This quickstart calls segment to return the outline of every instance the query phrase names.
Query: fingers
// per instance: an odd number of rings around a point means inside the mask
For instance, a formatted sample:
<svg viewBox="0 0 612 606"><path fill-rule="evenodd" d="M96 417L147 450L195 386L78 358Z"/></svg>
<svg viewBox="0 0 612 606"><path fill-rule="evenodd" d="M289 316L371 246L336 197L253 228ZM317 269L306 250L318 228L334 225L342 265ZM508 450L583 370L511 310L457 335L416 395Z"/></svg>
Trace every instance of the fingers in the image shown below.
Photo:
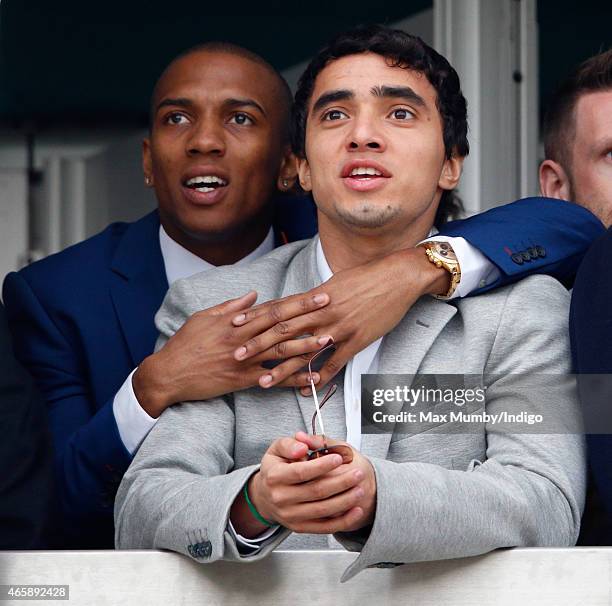
<svg viewBox="0 0 612 606"><path fill-rule="evenodd" d="M308 519L305 521L298 521L288 526L291 530L299 533L320 534L333 534L339 532L345 532L358 529L363 525L362 521L364 517L364 510L358 506L354 506L349 509L342 512L341 515L337 515L331 519Z"/></svg>
<svg viewBox="0 0 612 606"><path fill-rule="evenodd" d="M342 456L336 454L332 454L310 461L300 461L298 457L294 453L293 460L297 461L287 465L275 465L266 470L266 481L271 485L289 485L300 484L314 480L326 474L340 466L343 462ZM303 453L302 457L306 455L307 449L306 444L300 444L303 448ZM297 453L297 447L293 452ZM286 460L290 457L282 457Z"/></svg>
<svg viewBox="0 0 612 606"><path fill-rule="evenodd" d="M310 386L310 374L306 371L304 372L295 372L291 374L284 380L274 383L275 386L282 387L297 387L301 388ZM313 371L312 375L313 381L316 386L319 382L320 378L318 373ZM261 385L261 381L260 383L261 387L266 387L269 385ZM262 380L262 377L258 378Z"/></svg>
<svg viewBox="0 0 612 606"><path fill-rule="evenodd" d="M302 365L307 364L312 355L305 356L305 354L313 354L320 350L333 340L330 335L318 335L309 337L293 339L279 342L263 352L258 354L251 358L253 362L258 362L270 360L283 360L294 357L303 356Z"/></svg>
<svg viewBox="0 0 612 606"><path fill-rule="evenodd" d="M299 386L305 386L310 385L309 375L308 371L304 371L294 376L294 373L301 370L307 365L311 355L306 355L289 359L275 367L267 371L259 377L259 385L264 388L268 388L276 385L280 385L284 387ZM312 372L313 380L316 386L319 381L319 376L318 372Z"/></svg>
<svg viewBox="0 0 612 606"><path fill-rule="evenodd" d="M281 438L274 441L270 446L267 453L274 456L289 460L298 460L306 455L308 448L304 443L288 437L286 438Z"/></svg>
<svg viewBox="0 0 612 606"><path fill-rule="evenodd" d="M323 366L319 371L320 381L316 384L318 389L324 388L338 373L347 363L354 354L347 347L342 344L336 344L336 350L325 362ZM301 389L302 395L307 396L312 394L310 387L305 387ZM274 370L278 368L277 366Z"/></svg>
<svg viewBox="0 0 612 606"><path fill-rule="evenodd" d="M305 503L325 500L345 492L358 485L365 477L362 470L353 468L343 473L336 475L327 475L319 479L295 487L293 495L297 502Z"/></svg>
<svg viewBox="0 0 612 606"><path fill-rule="evenodd" d="M244 311L255 303L258 295L256 291L250 291L243 296L229 300L205 310L212 315L219 316L227 313Z"/></svg>
<svg viewBox="0 0 612 606"><path fill-rule="evenodd" d="M304 294L294 295L288 297L267 302L234 317L232 321L235 326L241 326L256 321L255 328L260 332L280 322L303 315L323 307L329 303L330 299L326 293L302 293Z"/></svg>
<svg viewBox="0 0 612 606"><path fill-rule="evenodd" d="M325 310L319 309L306 314L287 319L276 320L278 312L270 312L271 315L261 317L246 325L242 330L246 331L244 344L236 349L234 356L236 360L243 360L264 352L279 343L310 333L314 332L313 327L318 327L322 333L326 318L321 315ZM246 313L250 313L248 309Z"/></svg>

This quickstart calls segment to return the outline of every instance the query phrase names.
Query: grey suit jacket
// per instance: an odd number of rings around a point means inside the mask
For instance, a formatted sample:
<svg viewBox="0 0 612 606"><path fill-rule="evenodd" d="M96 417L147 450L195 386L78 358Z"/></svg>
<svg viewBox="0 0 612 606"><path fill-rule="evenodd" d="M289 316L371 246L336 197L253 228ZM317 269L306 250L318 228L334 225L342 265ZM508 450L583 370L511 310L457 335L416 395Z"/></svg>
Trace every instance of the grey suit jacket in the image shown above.
<svg viewBox="0 0 612 606"><path fill-rule="evenodd" d="M412 434L396 432L362 436L362 451L373 464L377 485L376 517L370 532L336 535L344 547L361 553L343 576L344 581L367 566L469 556L509 546L569 546L577 540L585 487L585 460L582 436L498 433L483 423L481 432L456 434L433 430ZM326 536L290 534L286 529L254 556L241 556L227 526L230 507L273 440L310 427L312 400L291 389L264 390L258 387L207 401L178 404L166 410L138 452L119 489L115 507L117 548L162 548L184 553L199 561L260 559L285 540L283 548L328 548ZM568 418L580 416L573 383L557 376L569 372L570 361L567 328L569 295L553 278L534 276L507 288L452 304L426 297L419 300L381 345L379 373L466 373L503 376L487 387L486 411L530 407L529 392L513 390L512 374L529 372L557 375L547 388L551 399ZM247 266L220 268L180 281L172 286L155 320L161 333L158 348L195 312L256 288L262 301L306 291L318 283L314 239L285 246ZM326 405L324 417L328 436L344 439L346 432L342 389Z"/></svg>

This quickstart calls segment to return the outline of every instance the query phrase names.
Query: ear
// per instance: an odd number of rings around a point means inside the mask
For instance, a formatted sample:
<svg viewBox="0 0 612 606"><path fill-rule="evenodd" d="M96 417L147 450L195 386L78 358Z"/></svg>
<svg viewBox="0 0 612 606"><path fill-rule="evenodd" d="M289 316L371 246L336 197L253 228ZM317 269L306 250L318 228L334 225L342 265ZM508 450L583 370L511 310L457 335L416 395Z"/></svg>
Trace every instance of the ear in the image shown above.
<svg viewBox="0 0 612 606"><path fill-rule="evenodd" d="M548 158L540 165L539 172L539 178L541 193L547 197L565 200L571 200L571 189L569 177L564 168L557 162Z"/></svg>
<svg viewBox="0 0 612 606"><path fill-rule="evenodd" d="M301 186L303 190L308 192L312 191L311 174L309 165L308 161L305 157L296 159L300 186Z"/></svg>
<svg viewBox="0 0 612 606"><path fill-rule="evenodd" d="M461 176L464 157L453 154L450 159L445 159L438 184L441 189L446 190L452 190L456 188L459 182Z"/></svg>
<svg viewBox="0 0 612 606"><path fill-rule="evenodd" d="M277 188L281 191L288 191L292 189L297 179L297 161L296 157L291 150L290 146L286 146L283 152L278 179L277 180Z"/></svg>
<svg viewBox="0 0 612 606"><path fill-rule="evenodd" d="M150 141L148 138L144 138L142 145L142 166L145 180L145 184L150 187L154 184L153 178L153 174L152 161L150 147Z"/></svg>

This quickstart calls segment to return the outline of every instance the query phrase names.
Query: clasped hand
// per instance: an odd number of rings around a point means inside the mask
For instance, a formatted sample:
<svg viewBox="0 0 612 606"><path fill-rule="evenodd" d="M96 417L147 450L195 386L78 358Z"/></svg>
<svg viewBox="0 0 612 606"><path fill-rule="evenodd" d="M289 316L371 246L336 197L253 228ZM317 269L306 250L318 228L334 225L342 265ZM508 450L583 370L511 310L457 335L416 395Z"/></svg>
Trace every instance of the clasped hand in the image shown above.
<svg viewBox="0 0 612 606"><path fill-rule="evenodd" d="M260 469L249 481L248 489L252 502L262 516L296 532L323 534L353 531L372 523L376 504L376 481L372 464L362 455L353 448L353 459L349 463L339 454L331 454L312 460L307 460L307 452L324 446L322 438L299 432L292 438L282 438L274 441L263 457ZM248 523L241 525L242 530L254 537L265 529ZM327 446L342 443L326 439ZM232 518L235 526L241 522Z"/></svg>

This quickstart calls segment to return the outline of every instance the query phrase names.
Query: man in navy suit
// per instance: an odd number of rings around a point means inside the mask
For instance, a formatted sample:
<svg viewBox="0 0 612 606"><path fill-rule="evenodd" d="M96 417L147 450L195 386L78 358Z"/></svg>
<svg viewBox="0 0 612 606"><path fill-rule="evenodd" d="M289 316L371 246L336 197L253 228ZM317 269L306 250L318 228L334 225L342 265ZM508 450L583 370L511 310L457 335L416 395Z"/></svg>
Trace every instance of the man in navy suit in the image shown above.
<svg viewBox="0 0 612 606"><path fill-rule="evenodd" d="M56 451L56 466L65 524L63 547L95 548L113 547L112 510L115 491L134 453L163 410L174 402L208 398L258 383L306 386L302 357L318 348L332 334L338 349L321 374L321 382L367 344L391 329L422 293L448 293L448 274L429 263L422 248L402 251L358 269L337 274L321 288L281 303L257 307L258 318L241 324L234 316L245 316L255 301L254 293L194 315L160 352L152 353L157 334L152 320L171 282L210 267L253 259L284 241L309 237L314 231L312 207L289 200L275 206L270 201L277 190L291 190L296 174L287 142L289 91L277 73L258 56L234 46L214 44L190 50L167 67L154 90L150 134L143 146L144 183L155 188L159 209L134 224L114 224L95 237L7 277L3 294L18 357L32 371L46 399ZM578 259L602 227L589 212L573 204L541 199L529 199L444 228L465 270L456 295L464 295L481 286L494 287L536 271L550 271L562 278L570 274ZM241 345L253 343L271 327L276 336L254 358L240 355ZM283 329L295 317L316 336L297 340ZM288 358L276 373L269 381L265 361ZM494 264L493 271L469 271L488 259ZM370 313L379 307L385 314Z"/></svg>

